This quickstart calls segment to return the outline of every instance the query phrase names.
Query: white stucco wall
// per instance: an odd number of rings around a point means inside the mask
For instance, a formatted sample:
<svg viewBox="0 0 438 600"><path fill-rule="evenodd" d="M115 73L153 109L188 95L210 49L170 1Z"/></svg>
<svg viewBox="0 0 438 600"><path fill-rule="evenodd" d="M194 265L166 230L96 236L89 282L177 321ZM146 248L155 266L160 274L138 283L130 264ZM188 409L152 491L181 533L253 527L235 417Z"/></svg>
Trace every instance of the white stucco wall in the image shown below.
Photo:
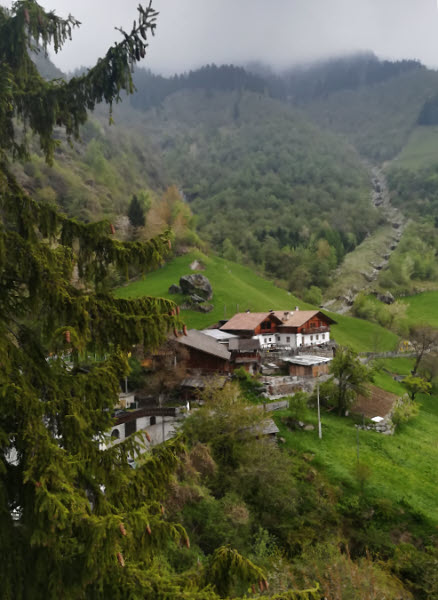
<svg viewBox="0 0 438 600"><path fill-rule="evenodd" d="M258 339L262 348L268 348L275 345L279 345L284 347L297 348L310 345L318 345L330 341L330 334L328 331L323 333L316 333L303 335L303 334L284 333L266 334L260 334L254 337Z"/></svg>
<svg viewBox="0 0 438 600"><path fill-rule="evenodd" d="M323 333L319 333L307 334L302 336L302 345L308 346L313 345L318 345L323 343L327 343L330 339L330 334L328 331Z"/></svg>

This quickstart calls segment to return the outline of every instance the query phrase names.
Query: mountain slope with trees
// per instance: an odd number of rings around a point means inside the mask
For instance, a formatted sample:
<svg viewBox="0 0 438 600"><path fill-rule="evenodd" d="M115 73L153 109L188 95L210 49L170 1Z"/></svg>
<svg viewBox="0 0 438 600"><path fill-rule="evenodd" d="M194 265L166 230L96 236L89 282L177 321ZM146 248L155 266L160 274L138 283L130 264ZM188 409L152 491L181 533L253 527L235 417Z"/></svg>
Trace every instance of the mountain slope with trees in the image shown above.
<svg viewBox="0 0 438 600"><path fill-rule="evenodd" d="M422 68L408 71L383 82L352 89L334 92L324 97L308 103L303 107L310 118L321 126L345 136L363 156L376 163L394 158L402 149L410 134L417 124L418 118L426 101L438 88L438 72Z"/></svg>
<svg viewBox="0 0 438 600"><path fill-rule="evenodd" d="M369 199L367 173L353 149L332 135L323 133L306 119L303 113L269 97L251 92L207 92L199 90L179 92L167 98L162 107L145 112L141 122L156 144L160 144L169 175L180 185L193 212L198 218L198 230L217 252L232 260L242 260L263 269L272 277L284 281L292 290L304 290L308 285L325 286L330 272L348 251L355 247L378 222L379 218Z"/></svg>

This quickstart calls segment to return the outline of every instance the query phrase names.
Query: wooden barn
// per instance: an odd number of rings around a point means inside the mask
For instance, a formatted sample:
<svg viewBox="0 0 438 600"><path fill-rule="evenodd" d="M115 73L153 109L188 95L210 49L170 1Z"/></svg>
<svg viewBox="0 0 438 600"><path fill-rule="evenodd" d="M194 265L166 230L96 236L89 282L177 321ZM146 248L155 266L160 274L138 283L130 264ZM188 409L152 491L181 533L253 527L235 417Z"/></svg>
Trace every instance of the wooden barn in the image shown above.
<svg viewBox="0 0 438 600"><path fill-rule="evenodd" d="M283 359L289 366L289 375L293 376L309 378L313 378L330 373L329 372L329 368L331 360L330 358L311 355L306 355L302 354L302 355L290 357Z"/></svg>
<svg viewBox="0 0 438 600"><path fill-rule="evenodd" d="M195 370L201 373L209 374L213 373L222 374L230 373L232 369L231 364L231 354L225 345L219 343L213 338L197 330L192 329L187 332L187 336L183 336L177 339L177 342L185 347L188 352L188 358L186 362L187 369Z"/></svg>

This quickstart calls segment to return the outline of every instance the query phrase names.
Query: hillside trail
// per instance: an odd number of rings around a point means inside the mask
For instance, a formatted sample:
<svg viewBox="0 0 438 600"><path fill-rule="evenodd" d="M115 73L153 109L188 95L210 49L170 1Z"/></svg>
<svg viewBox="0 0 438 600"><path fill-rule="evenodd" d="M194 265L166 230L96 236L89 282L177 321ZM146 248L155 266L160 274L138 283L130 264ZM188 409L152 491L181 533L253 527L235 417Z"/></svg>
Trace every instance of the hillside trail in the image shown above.
<svg viewBox="0 0 438 600"><path fill-rule="evenodd" d="M328 291L328 298L321 307L339 314L344 314L349 311L359 293L364 292L372 293L376 288L376 283L380 272L386 268L392 254L396 249L402 237L407 221L402 212L391 204L386 178L381 167L365 164L370 171L371 187L371 202L381 212L386 224L367 236L363 242L352 252L346 256L333 275L333 283ZM354 269L355 257L360 254L364 256L372 256L361 269ZM337 289L338 293L330 298L330 292Z"/></svg>

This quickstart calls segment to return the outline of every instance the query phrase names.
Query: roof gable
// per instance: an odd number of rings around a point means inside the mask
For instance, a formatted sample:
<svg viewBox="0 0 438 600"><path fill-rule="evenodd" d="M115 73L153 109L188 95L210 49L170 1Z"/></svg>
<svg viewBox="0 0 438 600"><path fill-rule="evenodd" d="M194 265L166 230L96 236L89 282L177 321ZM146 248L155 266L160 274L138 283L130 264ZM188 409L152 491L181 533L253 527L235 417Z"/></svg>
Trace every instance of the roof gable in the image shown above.
<svg viewBox="0 0 438 600"><path fill-rule="evenodd" d="M237 330L246 331L254 330L263 322L269 318L273 320L280 325L281 321L274 312L256 313L246 312L244 313L238 313L235 315L224 325L220 329L224 331L239 331Z"/></svg>
<svg viewBox="0 0 438 600"><path fill-rule="evenodd" d="M336 322L322 312L317 310L309 311L299 310L297 311L276 311L275 315L282 320L282 326L289 327L301 327L306 323L313 318L317 316L322 320L329 324L336 324Z"/></svg>

